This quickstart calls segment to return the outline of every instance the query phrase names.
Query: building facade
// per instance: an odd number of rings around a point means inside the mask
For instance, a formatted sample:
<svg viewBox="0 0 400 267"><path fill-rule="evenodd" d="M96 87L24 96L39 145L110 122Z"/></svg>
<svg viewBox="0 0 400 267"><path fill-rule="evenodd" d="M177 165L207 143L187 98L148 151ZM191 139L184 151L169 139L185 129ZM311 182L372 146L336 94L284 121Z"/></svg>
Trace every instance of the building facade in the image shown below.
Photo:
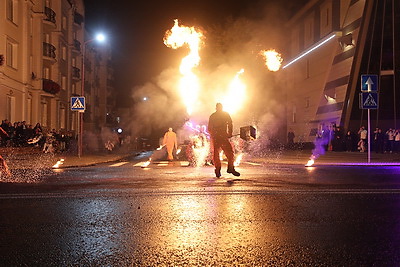
<svg viewBox="0 0 400 267"><path fill-rule="evenodd" d="M298 12L291 19L286 26L289 38L286 58L291 58L285 62L283 69L285 77L288 82L286 95L287 99L287 128L295 132L298 142L312 142L320 129L332 125L340 126L346 130L358 131L361 126L366 126L367 122L366 110L360 109L360 99L361 85L360 78L362 74L373 74L378 76L379 84L379 109L371 111L371 127L396 127L396 104L397 98L393 96L397 90L395 83L397 74L395 60L399 48L395 41L395 29L400 21L398 16L399 4L394 0L311 0Z"/></svg>
<svg viewBox="0 0 400 267"><path fill-rule="evenodd" d="M2 0L0 10L0 57L2 61L0 67L0 118L12 121L25 121L29 124L41 123L44 128L78 132L79 125L77 112L70 110L72 96L81 96L85 94L88 114L85 115L85 130L93 121L99 128L105 124L107 111L113 109L114 102L112 97L106 98L112 89L107 85L110 69L107 64L111 59L110 48L93 50L87 47L86 60L86 66L92 65L92 69L87 68L86 84L91 84L89 88L84 89L82 85L83 46L87 44L88 35L85 31L84 18L84 6L82 0L33 0L29 1L13 0ZM109 99L111 104L106 104Z"/></svg>

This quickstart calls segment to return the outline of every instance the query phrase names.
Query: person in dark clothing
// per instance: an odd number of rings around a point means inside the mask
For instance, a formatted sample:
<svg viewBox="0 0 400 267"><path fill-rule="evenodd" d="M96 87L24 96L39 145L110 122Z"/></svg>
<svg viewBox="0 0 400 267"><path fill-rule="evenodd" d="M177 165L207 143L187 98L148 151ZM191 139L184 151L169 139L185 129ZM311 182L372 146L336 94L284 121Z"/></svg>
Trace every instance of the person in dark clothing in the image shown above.
<svg viewBox="0 0 400 267"><path fill-rule="evenodd" d="M232 137L233 125L232 120L229 113L223 111L223 107L221 103L216 103L216 111L209 117L208 130L210 134L213 147L213 157L215 169L215 174L218 179L221 175L221 163L219 154L221 149L222 149L226 156L228 161L227 173L231 173L235 176L240 176L240 173L235 170L234 165L234 154L232 146L229 140L230 137Z"/></svg>
<svg viewBox="0 0 400 267"><path fill-rule="evenodd" d="M349 130L346 135L345 137L345 141L346 151L349 152L353 151L354 144L354 140L353 133Z"/></svg>
<svg viewBox="0 0 400 267"><path fill-rule="evenodd" d="M287 135L288 143L288 147L289 149L293 149L294 147L294 141L295 135L293 131L291 130L290 129Z"/></svg>

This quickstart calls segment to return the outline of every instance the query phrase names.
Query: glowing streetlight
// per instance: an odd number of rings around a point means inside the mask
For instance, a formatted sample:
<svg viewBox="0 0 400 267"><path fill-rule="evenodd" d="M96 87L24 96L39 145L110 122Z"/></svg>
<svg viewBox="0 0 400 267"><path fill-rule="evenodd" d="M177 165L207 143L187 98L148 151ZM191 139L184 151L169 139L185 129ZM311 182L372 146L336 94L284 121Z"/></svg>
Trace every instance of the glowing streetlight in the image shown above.
<svg viewBox="0 0 400 267"><path fill-rule="evenodd" d="M104 34L100 33L95 36L95 37L84 42L82 48L82 64L81 85L81 96L84 97L84 93L85 75L85 61L86 49L86 45L91 42L96 41L103 44L106 39L106 37ZM78 157L82 157L83 147L83 132L84 126L83 122L84 116L83 117L84 111L85 110L81 111L80 110L80 115L79 117L80 123L78 139Z"/></svg>

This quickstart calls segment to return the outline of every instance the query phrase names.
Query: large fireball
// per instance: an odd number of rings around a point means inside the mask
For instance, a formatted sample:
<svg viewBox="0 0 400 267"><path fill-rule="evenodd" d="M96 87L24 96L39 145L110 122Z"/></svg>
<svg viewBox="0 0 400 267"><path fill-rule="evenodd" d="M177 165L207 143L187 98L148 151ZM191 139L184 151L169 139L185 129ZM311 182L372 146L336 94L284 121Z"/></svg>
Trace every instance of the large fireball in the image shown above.
<svg viewBox="0 0 400 267"><path fill-rule="evenodd" d="M185 45L189 46L189 53L186 57L182 59L180 67L180 72L182 75L179 85L179 91L186 108L189 115L192 113L198 99L200 88L198 77L192 70L199 65L200 60L199 51L202 43L203 35L201 31L194 28L195 27L180 26L177 18L173 27L167 31L164 37L164 44L168 47L175 49L179 48Z"/></svg>

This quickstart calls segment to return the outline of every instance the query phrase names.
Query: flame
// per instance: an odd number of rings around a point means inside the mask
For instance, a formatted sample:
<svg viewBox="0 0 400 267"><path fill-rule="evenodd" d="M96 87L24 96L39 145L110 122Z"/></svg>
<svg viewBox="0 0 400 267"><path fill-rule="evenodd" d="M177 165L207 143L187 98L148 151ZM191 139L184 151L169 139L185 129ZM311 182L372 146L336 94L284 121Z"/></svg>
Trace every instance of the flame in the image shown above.
<svg viewBox="0 0 400 267"><path fill-rule="evenodd" d="M149 160L145 162L140 166L143 168L145 168L149 166L151 162L151 158L149 158Z"/></svg>
<svg viewBox="0 0 400 267"><path fill-rule="evenodd" d="M64 163L64 159L61 159L57 161L56 164L53 165L52 168L58 168Z"/></svg>
<svg viewBox="0 0 400 267"><path fill-rule="evenodd" d="M221 160L223 160L224 152L221 150L219 154L220 161Z"/></svg>
<svg viewBox="0 0 400 267"><path fill-rule="evenodd" d="M202 40L204 36L201 31L195 29L194 27L180 26L177 18L173 27L167 31L164 37L164 44L168 47L175 49L182 47L186 44L189 48L190 52L184 59L183 57L180 67L180 72L182 75L179 85L179 90L183 101L186 107L188 115L192 114L195 105L197 101L200 88L198 77L196 75L192 70L199 65L200 60L199 51L202 44Z"/></svg>
<svg viewBox="0 0 400 267"><path fill-rule="evenodd" d="M235 167L239 166L243 157L243 153L241 153L238 155L237 156L235 160L234 165Z"/></svg>
<svg viewBox="0 0 400 267"><path fill-rule="evenodd" d="M312 159L310 159L305 166L308 167L312 166L314 164L314 160Z"/></svg>
<svg viewBox="0 0 400 267"><path fill-rule="evenodd" d="M279 70L281 66L281 64L283 60L280 54L273 49L269 49L271 50L263 50L259 53L265 58L266 63L265 63L268 69L275 72Z"/></svg>
<svg viewBox="0 0 400 267"><path fill-rule="evenodd" d="M176 152L176 154L179 154L181 152L181 148L178 148Z"/></svg>
<svg viewBox="0 0 400 267"><path fill-rule="evenodd" d="M312 155L309 160L305 166L307 167L311 167L315 162L316 156L314 155Z"/></svg>
<svg viewBox="0 0 400 267"><path fill-rule="evenodd" d="M244 73L244 69L241 69L235 76L229 86L229 90L227 95L222 102L225 111L229 112L227 113L233 114L240 110L246 98L246 85L241 81L240 76L240 75Z"/></svg>

